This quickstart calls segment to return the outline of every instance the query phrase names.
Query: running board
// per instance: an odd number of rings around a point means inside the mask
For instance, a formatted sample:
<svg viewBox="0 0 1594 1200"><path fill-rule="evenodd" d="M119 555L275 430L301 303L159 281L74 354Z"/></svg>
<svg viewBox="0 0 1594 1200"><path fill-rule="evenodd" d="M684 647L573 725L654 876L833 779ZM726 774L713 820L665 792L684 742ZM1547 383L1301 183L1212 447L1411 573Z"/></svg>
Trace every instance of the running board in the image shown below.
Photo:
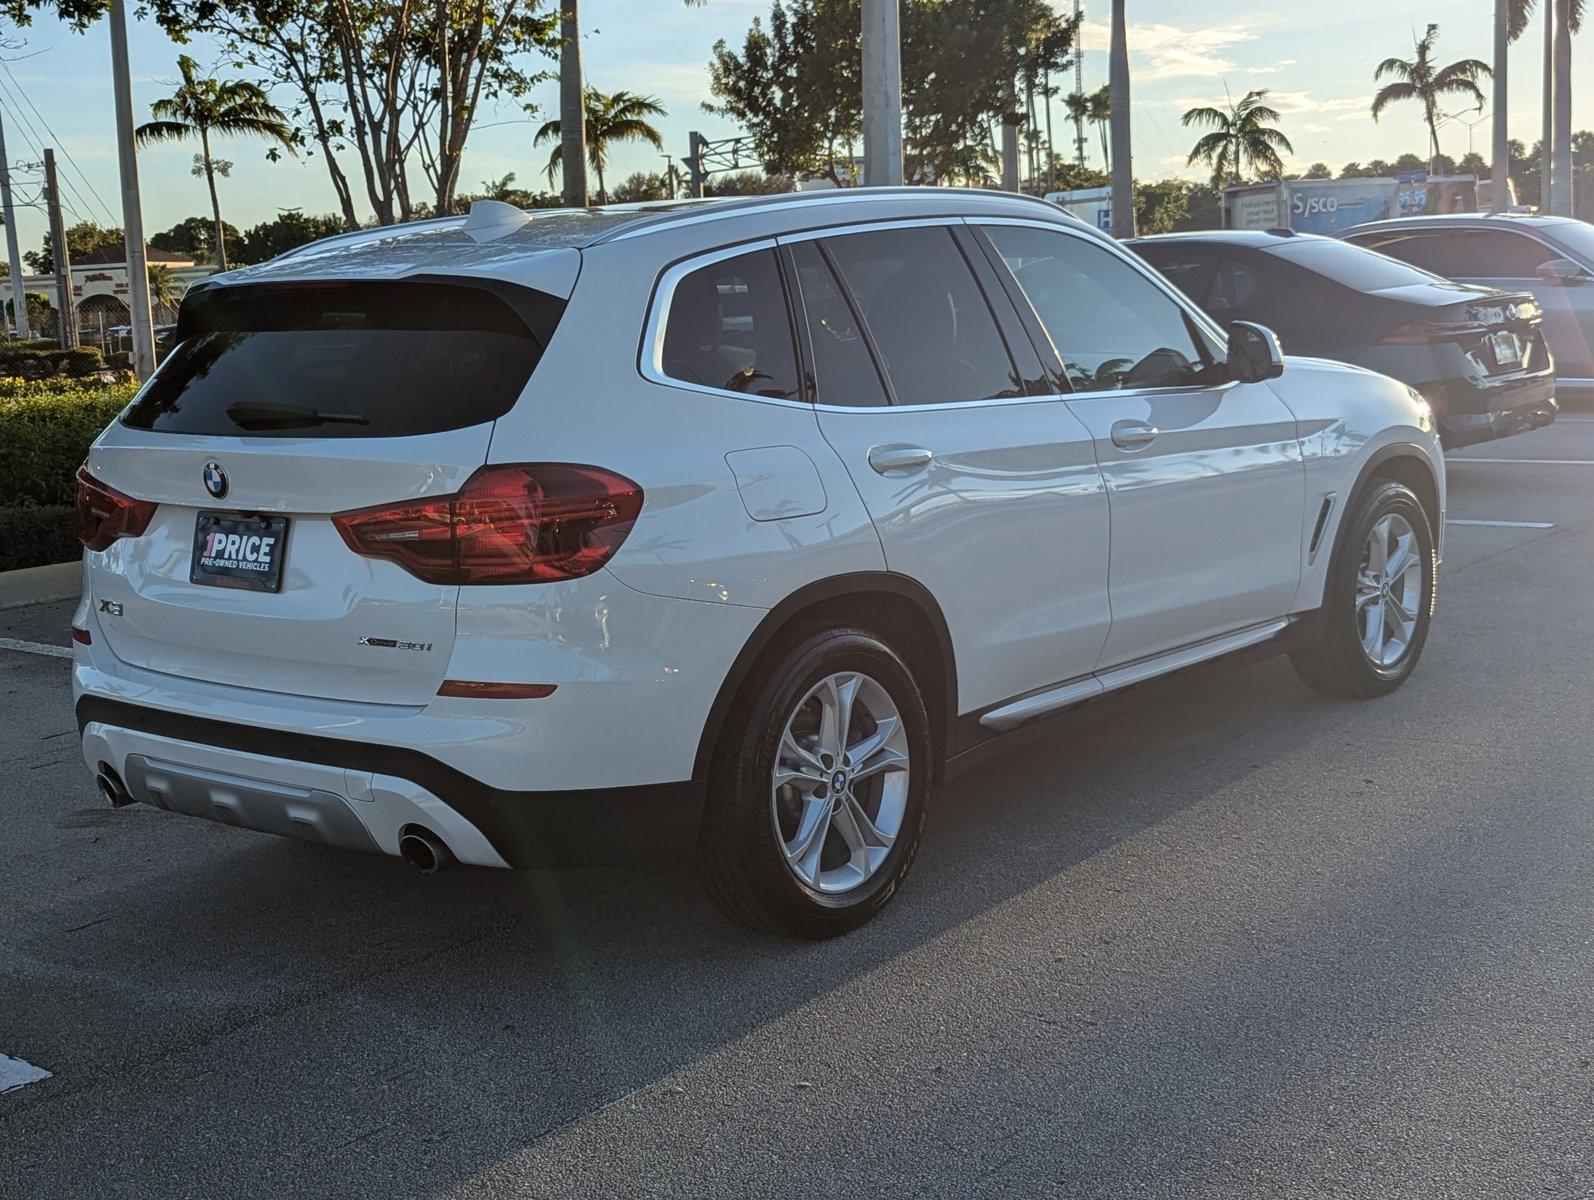
<svg viewBox="0 0 1594 1200"><path fill-rule="evenodd" d="M1136 684L1267 641L1283 632L1291 624L1287 618L1254 626L1123 665L1031 695L989 711L980 717L980 724L999 731L1008 731L1033 720L1098 696Z"/></svg>

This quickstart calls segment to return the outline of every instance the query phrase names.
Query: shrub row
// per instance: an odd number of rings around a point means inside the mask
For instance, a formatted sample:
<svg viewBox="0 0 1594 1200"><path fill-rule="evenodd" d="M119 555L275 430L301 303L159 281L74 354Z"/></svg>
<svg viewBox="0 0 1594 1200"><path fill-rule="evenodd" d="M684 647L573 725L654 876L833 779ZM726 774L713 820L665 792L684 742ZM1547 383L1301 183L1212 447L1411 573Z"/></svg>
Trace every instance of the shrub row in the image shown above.
<svg viewBox="0 0 1594 1200"><path fill-rule="evenodd" d="M29 343L0 343L0 374L30 380L59 376L75 377L93 375L105 370L104 357L98 348L84 347L69 350L56 347L39 347Z"/></svg>
<svg viewBox="0 0 1594 1200"><path fill-rule="evenodd" d="M71 560L79 554L73 522L73 477L91 442L130 400L137 387L130 379L109 383L96 379L34 381L0 378L0 570Z"/></svg>

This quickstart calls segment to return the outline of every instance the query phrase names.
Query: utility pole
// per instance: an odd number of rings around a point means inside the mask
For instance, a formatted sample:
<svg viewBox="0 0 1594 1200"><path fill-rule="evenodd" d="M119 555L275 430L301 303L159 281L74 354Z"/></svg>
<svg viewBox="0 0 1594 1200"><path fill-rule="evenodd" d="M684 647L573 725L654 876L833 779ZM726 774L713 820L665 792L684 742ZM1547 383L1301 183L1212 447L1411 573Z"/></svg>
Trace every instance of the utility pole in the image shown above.
<svg viewBox="0 0 1594 1200"><path fill-rule="evenodd" d="M900 56L901 44L899 0L862 0L861 54L862 58L862 102L864 149L864 185L869 186L900 186L904 181L902 147L902 110Z"/></svg>
<svg viewBox="0 0 1594 1200"><path fill-rule="evenodd" d="M1510 0L1495 0L1494 61L1493 80L1491 208L1495 214L1505 213L1510 206L1507 194L1509 178L1509 139L1507 107L1508 95L1509 19ZM1469 125L1469 152L1471 130Z"/></svg>
<svg viewBox="0 0 1594 1200"><path fill-rule="evenodd" d="M153 323L135 144L126 19L126 0L114 0L110 14L115 118L119 157L126 267L129 279L129 305L131 317L134 374L142 382L154 372ZM53 172L51 178L52 196L54 191Z"/></svg>
<svg viewBox="0 0 1594 1200"><path fill-rule="evenodd" d="M8 258L16 334L20 340L27 340L31 335L26 307L25 292L14 212L9 159L6 154L4 139L3 119L0 119L0 206L6 230Z"/></svg>
<svg viewBox="0 0 1594 1200"><path fill-rule="evenodd" d="M1081 0L1074 0L1075 40L1075 51L1074 55L1075 77L1074 91L1076 95L1084 98L1082 44L1082 11ZM1085 149L1086 139L1083 131L1084 119L1083 114L1076 114L1074 117L1077 166L1083 169L1085 165Z"/></svg>
<svg viewBox="0 0 1594 1200"><path fill-rule="evenodd" d="M1542 128L1540 163L1540 195L1539 210L1541 214L1551 214L1551 190L1553 175L1553 148L1555 81L1554 60L1556 17L1554 0L1544 0L1542 7L1544 18Z"/></svg>
<svg viewBox="0 0 1594 1200"><path fill-rule="evenodd" d="M43 150L46 196L49 220L53 263L58 300L58 342L63 349L74 349L79 345L69 252L59 199L54 152L51 147Z"/></svg>
<svg viewBox="0 0 1594 1200"><path fill-rule="evenodd" d="M1122 240L1135 235L1130 112L1130 80L1127 44L1125 0L1113 0L1109 70L1110 115L1112 148L1111 175L1112 196L1111 207L1112 235Z"/></svg>

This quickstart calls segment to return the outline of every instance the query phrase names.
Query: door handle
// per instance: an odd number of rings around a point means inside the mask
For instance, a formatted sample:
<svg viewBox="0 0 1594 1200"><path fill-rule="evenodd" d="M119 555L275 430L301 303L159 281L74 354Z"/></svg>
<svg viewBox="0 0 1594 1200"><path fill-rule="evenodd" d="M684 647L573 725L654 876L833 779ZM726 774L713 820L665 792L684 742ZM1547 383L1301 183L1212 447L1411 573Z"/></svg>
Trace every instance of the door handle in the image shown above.
<svg viewBox="0 0 1594 1200"><path fill-rule="evenodd" d="M881 445L870 448L867 454L867 460L872 469L881 475L904 474L919 470L927 466L934 457L932 450L921 447L897 444L893 445Z"/></svg>
<svg viewBox="0 0 1594 1200"><path fill-rule="evenodd" d="M1139 421L1125 420L1113 423L1110 433L1111 439L1116 446L1125 450L1139 450L1149 445L1159 434L1157 427Z"/></svg>

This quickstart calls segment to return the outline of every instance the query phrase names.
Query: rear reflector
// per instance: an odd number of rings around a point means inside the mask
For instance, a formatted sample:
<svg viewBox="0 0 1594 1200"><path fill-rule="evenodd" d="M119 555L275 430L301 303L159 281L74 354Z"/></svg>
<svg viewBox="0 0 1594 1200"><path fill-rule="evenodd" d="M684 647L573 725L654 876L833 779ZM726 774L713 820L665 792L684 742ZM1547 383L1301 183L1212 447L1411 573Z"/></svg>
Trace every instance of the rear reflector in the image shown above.
<svg viewBox="0 0 1594 1200"><path fill-rule="evenodd" d="M594 466L560 463L490 465L475 472L457 493L336 514L332 520L346 544L358 555L389 560L424 581L443 584L519 584L566 580L591 574L611 558L628 535L643 504L642 488L627 478Z"/></svg>
<svg viewBox="0 0 1594 1200"><path fill-rule="evenodd" d="M557 685L544 684L503 683L457 680L447 680L440 686L437 695L447 697L494 699L541 699L553 694Z"/></svg>
<svg viewBox="0 0 1594 1200"><path fill-rule="evenodd" d="M70 630L72 639L75 643L83 645L92 645L92 633L87 629L73 625Z"/></svg>
<svg viewBox="0 0 1594 1200"><path fill-rule="evenodd" d="M93 478L83 466L76 473L75 513L78 540L90 551L104 551L118 538L142 536L158 506L153 502L136 500Z"/></svg>

